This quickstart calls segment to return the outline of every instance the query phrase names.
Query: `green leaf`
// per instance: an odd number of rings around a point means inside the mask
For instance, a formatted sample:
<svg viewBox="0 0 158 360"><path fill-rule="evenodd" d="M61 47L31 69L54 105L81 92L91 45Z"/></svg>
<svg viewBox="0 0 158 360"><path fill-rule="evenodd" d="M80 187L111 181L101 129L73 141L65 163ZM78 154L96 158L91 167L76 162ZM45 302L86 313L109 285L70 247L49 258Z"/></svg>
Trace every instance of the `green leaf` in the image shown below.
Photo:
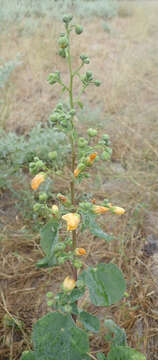
<svg viewBox="0 0 158 360"><path fill-rule="evenodd" d="M123 345L123 346L127 345L126 336L125 330L124 329L119 327L113 320L109 319L107 320L105 320L104 323L105 326L108 330L109 331L105 339L113 344L118 345Z"/></svg>
<svg viewBox="0 0 158 360"><path fill-rule="evenodd" d="M36 360L35 357L35 353L31 351L24 351L22 355L21 360Z"/></svg>
<svg viewBox="0 0 158 360"><path fill-rule="evenodd" d="M89 225L89 229L91 233L95 236L103 239L108 242L111 242L109 241L113 240L114 237L110 235L109 235L102 230L97 223L93 222L93 223Z"/></svg>
<svg viewBox="0 0 158 360"><path fill-rule="evenodd" d="M101 352L100 352L96 354L97 359L100 360L106 360L107 359L103 353Z"/></svg>
<svg viewBox="0 0 158 360"><path fill-rule="evenodd" d="M131 347L117 346L112 346L112 347L109 353L108 354L107 360L146 360L146 357L142 354L134 349L130 348Z"/></svg>
<svg viewBox="0 0 158 360"><path fill-rule="evenodd" d="M92 303L97 306L109 306L116 303L116 302L120 301L124 294L126 288L124 279L122 273L116 265L111 263L107 264L101 263L94 268L90 267L86 270L82 272L79 278L83 280L87 286L89 290Z"/></svg>
<svg viewBox="0 0 158 360"><path fill-rule="evenodd" d="M70 315L64 315L60 313L55 312L53 313L49 313L38 321L35 325L33 331L33 337L32 335L35 351L35 360L60 360L58 359L67 360L83 360L84 356L89 350L88 335L82 330L76 327L76 326Z"/></svg>
<svg viewBox="0 0 158 360"><path fill-rule="evenodd" d="M38 262L37 263L37 267L47 267L52 266L57 264L56 258L54 255L54 248L58 241L59 235L59 225L57 221L53 219L51 219L43 228L40 233L41 241L40 239L40 244L43 250L46 255L46 257Z"/></svg>
<svg viewBox="0 0 158 360"><path fill-rule="evenodd" d="M97 333L100 329L100 322L98 318L88 313L89 312L82 311L79 315L79 319L83 324L86 330L93 331L91 332Z"/></svg>

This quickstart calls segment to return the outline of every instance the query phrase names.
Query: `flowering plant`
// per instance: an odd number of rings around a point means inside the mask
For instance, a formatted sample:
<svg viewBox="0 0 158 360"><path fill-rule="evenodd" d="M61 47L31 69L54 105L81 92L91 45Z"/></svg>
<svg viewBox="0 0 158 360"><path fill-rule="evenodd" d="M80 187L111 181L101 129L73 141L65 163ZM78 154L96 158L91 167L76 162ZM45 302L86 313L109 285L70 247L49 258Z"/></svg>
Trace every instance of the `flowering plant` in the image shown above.
<svg viewBox="0 0 158 360"><path fill-rule="evenodd" d="M107 328L110 345L110 351L99 352L95 355L91 353L89 345L89 335L93 333L102 336L100 331L101 325L99 319L85 310L81 299L85 294L87 288L92 305L107 307L120 301L124 296L126 287L124 278L120 269L114 263L101 263L93 267L85 265L84 259L87 253L86 248L79 247L78 241L79 233L88 230L91 234L108 242L112 240L111 236L104 232L96 222L97 217L108 212L118 215L124 215L125 209L113 205L106 199L100 204L96 204L96 200L77 202L76 187L84 178L89 176L89 169L94 166L99 157L104 161L109 161L112 152L109 137L106 133L98 140L98 129L88 128L87 137L79 137L75 123L76 111L78 106L83 107L80 97L89 85L100 86L100 81L95 79L91 70L81 74L81 69L90 62L89 57L83 53L80 57L80 65L73 71L70 42L70 35L74 29L77 36L83 32L83 26L72 24L72 15L67 15L62 18L66 31L59 36L59 55L67 60L69 75L69 85L65 84L59 71L49 74L48 81L50 85L59 84L69 97L69 105L58 104L49 119L51 126L65 133L70 142L71 154L70 188L65 194L57 194L55 203L50 208L46 192L39 192L40 186L44 183L49 172L43 162L38 167L36 160L30 164L30 172L35 176L32 180L31 186L39 197L39 201L34 206L34 211L41 216L41 210L46 222L40 233L41 239L40 243L46 257L37 263L37 267L47 267L60 266L67 262L70 266L71 274L67 274L61 286L61 291L57 294L47 292L47 301L51 311L34 325L32 338L34 347L33 351L27 351L23 353L21 360L75 360L88 360L92 359L105 360L144 360L145 356L127 346L125 331L118 326L111 320L105 320L103 325ZM73 86L76 76L82 82L78 97L74 97ZM55 151L50 151L49 158L54 161L57 155ZM66 221L65 238L61 230L65 225Z"/></svg>

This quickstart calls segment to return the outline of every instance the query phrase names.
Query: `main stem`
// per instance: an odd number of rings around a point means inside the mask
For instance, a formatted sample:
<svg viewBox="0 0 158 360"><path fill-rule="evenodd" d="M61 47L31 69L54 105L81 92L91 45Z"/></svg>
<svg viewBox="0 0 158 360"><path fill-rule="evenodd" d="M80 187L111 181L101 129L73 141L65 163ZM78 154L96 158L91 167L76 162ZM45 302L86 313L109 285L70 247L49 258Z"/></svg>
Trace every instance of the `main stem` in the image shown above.
<svg viewBox="0 0 158 360"><path fill-rule="evenodd" d="M75 205L75 183L74 178L75 162L76 158L75 149L75 144L73 134L74 126L73 119L71 120L72 124L72 133L70 134L71 150L72 155L71 164L72 177L70 185L71 197L71 201L74 208ZM73 98L73 76L71 60L70 47L70 43L68 46L68 62L70 78L69 94L70 108L71 109L75 108L74 107ZM73 230L72 233L72 238L73 249L74 251L77 246L77 241L76 234L76 230ZM73 268L73 272L74 280L77 281L77 270L74 266ZM69 31L67 28L67 33L68 39L70 42L69 37Z"/></svg>

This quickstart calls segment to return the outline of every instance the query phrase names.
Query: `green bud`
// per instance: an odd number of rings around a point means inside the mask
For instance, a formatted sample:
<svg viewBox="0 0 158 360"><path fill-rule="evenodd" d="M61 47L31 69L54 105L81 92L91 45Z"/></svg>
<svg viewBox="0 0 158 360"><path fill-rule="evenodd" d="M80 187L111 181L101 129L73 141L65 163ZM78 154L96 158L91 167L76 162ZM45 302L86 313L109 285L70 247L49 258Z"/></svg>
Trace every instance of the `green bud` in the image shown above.
<svg viewBox="0 0 158 360"><path fill-rule="evenodd" d="M53 292L47 292L46 297L48 298L52 298L53 296Z"/></svg>
<svg viewBox="0 0 158 360"><path fill-rule="evenodd" d="M94 82L95 86L99 87L101 84L102 83L98 80L95 80Z"/></svg>
<svg viewBox="0 0 158 360"><path fill-rule="evenodd" d="M56 243L54 250L55 252L64 250L66 246L64 243L58 243L57 245Z"/></svg>
<svg viewBox="0 0 158 360"><path fill-rule="evenodd" d="M42 201L46 201L48 197L46 193L44 192L43 192L39 194L39 200Z"/></svg>
<svg viewBox="0 0 158 360"><path fill-rule="evenodd" d="M64 20L62 21L66 24L68 24L72 21L73 17L72 15L64 15L62 20Z"/></svg>
<svg viewBox="0 0 158 360"><path fill-rule="evenodd" d="M65 49L68 45L68 40L66 36L60 36L59 40L58 41L59 46L63 49Z"/></svg>
<svg viewBox="0 0 158 360"><path fill-rule="evenodd" d="M80 269L83 265L83 263L82 262L78 260L74 260L73 264L76 269Z"/></svg>
<svg viewBox="0 0 158 360"><path fill-rule="evenodd" d="M90 128L87 130L88 135L91 137L95 137L97 134L98 133L96 129Z"/></svg>
<svg viewBox="0 0 158 360"><path fill-rule="evenodd" d="M56 110L59 111L59 110L63 110L63 104L62 103L58 103L57 107L56 105Z"/></svg>
<svg viewBox="0 0 158 360"><path fill-rule="evenodd" d="M47 300L47 305L50 307L52 307L53 303L54 305L54 300L49 300L48 302Z"/></svg>
<svg viewBox="0 0 158 360"><path fill-rule="evenodd" d="M73 110L70 110L69 114L72 116L74 116L76 113L75 109L71 109Z"/></svg>
<svg viewBox="0 0 158 360"><path fill-rule="evenodd" d="M65 49L61 48L60 48L58 52L59 56L61 56L63 58L67 57L66 56Z"/></svg>
<svg viewBox="0 0 158 360"><path fill-rule="evenodd" d="M86 167L87 166L83 163L79 163L77 167L80 171L83 171Z"/></svg>
<svg viewBox="0 0 158 360"><path fill-rule="evenodd" d="M67 313L71 313L72 312L72 308L71 305L65 305L64 307L64 311Z"/></svg>
<svg viewBox="0 0 158 360"><path fill-rule="evenodd" d="M108 152L104 151L101 155L101 159L104 161L110 160L111 156Z"/></svg>
<svg viewBox="0 0 158 360"><path fill-rule="evenodd" d="M57 261L58 259L58 264L61 265L65 263L66 259L63 255L63 257L62 256L58 257Z"/></svg>
<svg viewBox="0 0 158 360"><path fill-rule="evenodd" d="M60 73L61 72L57 71L56 72L49 74L48 79L49 84L52 85L60 81Z"/></svg>
<svg viewBox="0 0 158 360"><path fill-rule="evenodd" d="M33 210L34 212L38 212L41 208L41 204L37 203L35 205L34 203Z"/></svg>
<svg viewBox="0 0 158 360"><path fill-rule="evenodd" d="M109 135L108 134L104 134L102 137L102 139L106 141L109 140Z"/></svg>
<svg viewBox="0 0 158 360"><path fill-rule="evenodd" d="M82 54L81 53L80 58L84 64L89 64L90 62L90 61L87 55Z"/></svg>
<svg viewBox="0 0 158 360"><path fill-rule="evenodd" d="M48 158L51 160L55 160L57 157L57 152L55 151L51 152L48 153Z"/></svg>
<svg viewBox="0 0 158 360"><path fill-rule="evenodd" d="M37 165L35 166L39 169L43 167L44 165L44 164L42 160L38 160L35 165Z"/></svg>
<svg viewBox="0 0 158 360"><path fill-rule="evenodd" d="M92 80L93 78L93 72L91 71L87 71L86 73L86 77L88 80Z"/></svg>
<svg viewBox="0 0 158 360"><path fill-rule="evenodd" d="M81 25L77 25L76 24L75 29L76 34L80 35L83 31L83 27Z"/></svg>
<svg viewBox="0 0 158 360"><path fill-rule="evenodd" d="M85 147L88 143L88 141L84 138L80 137L82 138L79 138L78 142L78 146L81 148Z"/></svg>

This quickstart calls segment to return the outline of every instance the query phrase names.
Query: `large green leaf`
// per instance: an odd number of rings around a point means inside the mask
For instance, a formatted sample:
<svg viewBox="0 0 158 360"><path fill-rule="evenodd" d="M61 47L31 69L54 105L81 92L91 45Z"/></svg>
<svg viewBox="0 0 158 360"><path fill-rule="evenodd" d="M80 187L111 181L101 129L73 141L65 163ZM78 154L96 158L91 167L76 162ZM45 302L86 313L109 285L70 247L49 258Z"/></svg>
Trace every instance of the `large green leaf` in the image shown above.
<svg viewBox="0 0 158 360"><path fill-rule="evenodd" d="M104 324L108 330L108 333L105 339L113 344L117 345L121 345L126 346L127 344L126 338L126 334L124 329L119 327L113 320L109 319L104 321Z"/></svg>
<svg viewBox="0 0 158 360"><path fill-rule="evenodd" d="M42 229L40 233L41 240L40 238L40 244L46 256L45 258L40 260L37 264L38 267L43 267L52 266L57 264L56 258L54 254L54 248L58 241L59 233L59 225L56 221L56 220L52 218Z"/></svg>
<svg viewBox="0 0 158 360"><path fill-rule="evenodd" d="M116 303L116 302L120 301L124 294L126 287L124 278L122 273L116 265L111 263L107 264L102 263L98 265L97 264L96 268L90 267L86 270L82 272L79 278L83 280L89 289L90 295L91 300L94 305L99 306L109 306Z"/></svg>
<svg viewBox="0 0 158 360"><path fill-rule="evenodd" d="M81 311L79 315L79 322L80 320L83 324L86 330L87 330L97 333L100 329L100 322L98 318L94 316L87 312L83 311Z"/></svg>
<svg viewBox="0 0 158 360"><path fill-rule="evenodd" d="M21 360L36 360L35 357L35 353L31 351L24 351L22 355Z"/></svg>
<svg viewBox="0 0 158 360"><path fill-rule="evenodd" d="M113 346L108 354L107 360L146 360L146 357L144 355L137 351L129 347L119 346Z"/></svg>
<svg viewBox="0 0 158 360"><path fill-rule="evenodd" d="M35 352L35 360L60 360L58 359L67 360L82 360L87 358L86 354L89 350L88 335L82 330L76 327L76 326L70 315L64 315L60 313L49 313L38 321L35 325L33 331L33 340Z"/></svg>

